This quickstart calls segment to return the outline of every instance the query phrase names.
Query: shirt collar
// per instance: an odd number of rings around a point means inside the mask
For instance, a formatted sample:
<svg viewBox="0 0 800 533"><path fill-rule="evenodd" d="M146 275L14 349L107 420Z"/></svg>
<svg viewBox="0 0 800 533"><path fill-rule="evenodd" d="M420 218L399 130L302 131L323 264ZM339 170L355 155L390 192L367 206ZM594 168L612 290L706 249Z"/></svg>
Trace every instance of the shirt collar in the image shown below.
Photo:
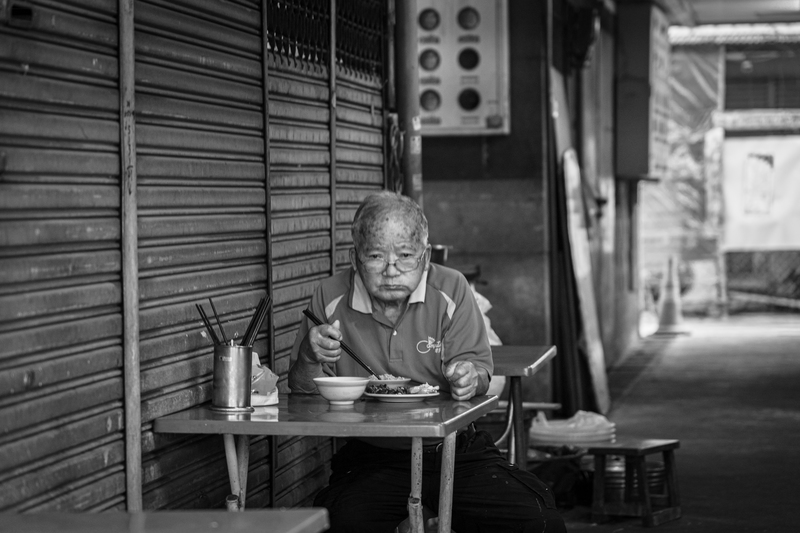
<svg viewBox="0 0 800 533"><path fill-rule="evenodd" d="M353 290L351 303L351 307L356 311L368 314L372 314L373 310L372 303L368 292L357 270L353 269ZM428 271L425 270L416 289L411 294L409 300L409 304L416 303L424 303L426 294Z"/></svg>

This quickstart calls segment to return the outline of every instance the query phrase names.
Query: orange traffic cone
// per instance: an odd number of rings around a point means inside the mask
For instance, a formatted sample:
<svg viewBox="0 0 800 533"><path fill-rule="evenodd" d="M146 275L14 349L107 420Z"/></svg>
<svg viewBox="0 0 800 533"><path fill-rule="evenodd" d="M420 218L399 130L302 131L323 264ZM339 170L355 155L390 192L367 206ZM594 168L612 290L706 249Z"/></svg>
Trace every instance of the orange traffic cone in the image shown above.
<svg viewBox="0 0 800 533"><path fill-rule="evenodd" d="M654 335L671 335L688 334L688 332L683 326L683 322L678 274L675 260L671 255L668 260L666 272L661 282L660 291L660 296L658 302L658 308L659 326Z"/></svg>

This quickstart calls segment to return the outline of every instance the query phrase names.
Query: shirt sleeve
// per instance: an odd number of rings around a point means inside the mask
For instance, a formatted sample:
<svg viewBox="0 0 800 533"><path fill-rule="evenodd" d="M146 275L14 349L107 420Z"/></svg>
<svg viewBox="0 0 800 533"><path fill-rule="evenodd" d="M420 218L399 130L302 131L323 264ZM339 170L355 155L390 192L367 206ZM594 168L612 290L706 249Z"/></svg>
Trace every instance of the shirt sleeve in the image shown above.
<svg viewBox="0 0 800 533"><path fill-rule="evenodd" d="M443 371L450 363L458 361L470 361L478 368L484 368L491 379L493 372L493 363L490 345L483 318L473 293L464 277L460 275L452 295L455 306L452 317L443 329L444 335Z"/></svg>
<svg viewBox="0 0 800 533"><path fill-rule="evenodd" d="M308 304L307 309L322 320L326 322L325 307L324 283L320 283L315 290ZM300 345L312 326L310 320L305 314L301 314L301 320L292 349L290 357L290 367L293 366L298 357ZM336 375L333 365L327 364L322 364L322 370L325 375L334 376ZM309 392L307 391L297 391L300 392Z"/></svg>

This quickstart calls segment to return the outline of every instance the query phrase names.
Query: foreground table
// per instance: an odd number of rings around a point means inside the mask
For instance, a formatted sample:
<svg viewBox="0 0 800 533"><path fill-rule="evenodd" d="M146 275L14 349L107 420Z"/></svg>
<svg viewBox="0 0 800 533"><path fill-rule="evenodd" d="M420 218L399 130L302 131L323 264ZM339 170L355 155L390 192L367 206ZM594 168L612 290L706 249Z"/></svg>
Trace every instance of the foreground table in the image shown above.
<svg viewBox="0 0 800 533"><path fill-rule="evenodd" d="M2 521L2 530L17 533L213 533L268 531L272 533L321 533L329 528L327 509L319 508L279 510L275 509L251 511L244 513L229 513L225 511L171 511L80 513L35 513L29 514L3 513L0 517Z"/></svg>
<svg viewBox="0 0 800 533"><path fill-rule="evenodd" d="M532 376L542 369L557 353L556 347L551 345L501 345L492 347L492 352L494 364L494 374L509 377L509 418L508 422L511 426L514 452L508 459L522 468L526 467L528 440L524 425L523 401L522 396L522 377Z"/></svg>
<svg viewBox="0 0 800 533"><path fill-rule="evenodd" d="M372 399L360 400L349 406L333 406L317 395L284 395L277 405L257 408L254 413L228 414L213 411L206 406L197 407L160 418L154 421L154 431L165 433L222 434L225 440L225 448L232 493L238 496L238 509L244 509L249 458L249 436L258 435L357 437L410 437L412 446L411 496L409 502L410 516L421 529L422 438L443 438L439 523L439 532L450 532L456 432L494 409L499 401L495 396L483 396L457 402L444 393L438 396L411 403L389 403ZM238 442L234 442L234 435L238 435Z"/></svg>

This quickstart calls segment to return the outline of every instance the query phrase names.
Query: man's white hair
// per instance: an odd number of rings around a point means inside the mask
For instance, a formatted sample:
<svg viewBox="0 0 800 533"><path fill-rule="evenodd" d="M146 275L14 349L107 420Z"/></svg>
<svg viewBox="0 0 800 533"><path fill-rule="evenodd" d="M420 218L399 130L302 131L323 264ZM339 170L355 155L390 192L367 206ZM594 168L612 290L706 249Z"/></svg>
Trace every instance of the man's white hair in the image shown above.
<svg viewBox="0 0 800 533"><path fill-rule="evenodd" d="M356 212L352 225L352 237L356 250L362 250L367 238L368 230L376 225L379 220L393 213L398 213L416 228L415 235L417 242L422 246L428 246L428 222L420 206L410 198L391 191L382 191L369 195L364 199Z"/></svg>

